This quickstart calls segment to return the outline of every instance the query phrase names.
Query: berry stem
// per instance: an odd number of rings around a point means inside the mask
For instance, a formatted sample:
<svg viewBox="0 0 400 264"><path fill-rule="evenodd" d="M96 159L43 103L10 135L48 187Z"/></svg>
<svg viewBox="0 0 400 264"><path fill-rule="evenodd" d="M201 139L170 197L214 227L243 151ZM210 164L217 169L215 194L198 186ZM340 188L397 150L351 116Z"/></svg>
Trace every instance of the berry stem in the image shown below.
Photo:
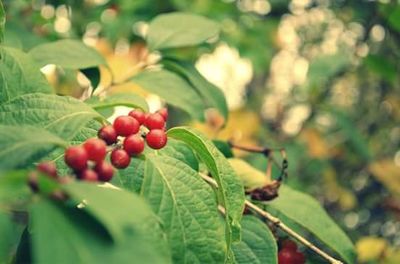
<svg viewBox="0 0 400 264"><path fill-rule="evenodd" d="M272 215L266 211L262 209L250 201L246 200L244 205L246 206L261 216L265 218L275 226L279 228L290 236L294 238L301 243L312 250L319 255L328 261L333 264L342 264L344 263L334 258L327 253L322 250L292 229L285 224L278 218ZM202 173L199 173L202 178L211 185L216 188L218 188L217 182L212 178ZM221 212L225 211L220 209Z"/></svg>

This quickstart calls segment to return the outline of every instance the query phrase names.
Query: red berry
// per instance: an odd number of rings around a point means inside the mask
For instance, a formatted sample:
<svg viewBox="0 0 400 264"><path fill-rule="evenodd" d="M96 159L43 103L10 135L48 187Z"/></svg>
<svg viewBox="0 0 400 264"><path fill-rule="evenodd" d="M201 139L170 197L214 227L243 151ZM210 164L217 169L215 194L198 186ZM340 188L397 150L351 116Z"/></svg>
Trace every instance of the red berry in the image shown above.
<svg viewBox="0 0 400 264"><path fill-rule="evenodd" d="M167 137L165 131L161 129L152 129L146 136L146 141L149 147L153 148L154 149L160 149L164 147L166 145L167 141Z"/></svg>
<svg viewBox="0 0 400 264"><path fill-rule="evenodd" d="M283 249L278 252L278 264L299 264L294 262L294 254L295 252L285 249Z"/></svg>
<svg viewBox="0 0 400 264"><path fill-rule="evenodd" d="M117 134L121 136L128 136L132 134L136 134L139 130L140 125L138 121L134 118L130 116L120 116L115 119L113 126Z"/></svg>
<svg viewBox="0 0 400 264"><path fill-rule="evenodd" d="M145 113L138 109L134 109L136 110L133 110L129 112L129 116L133 117L134 118L141 124L145 123L146 117Z"/></svg>
<svg viewBox="0 0 400 264"><path fill-rule="evenodd" d="M287 239L282 242L282 247L283 249L287 249L291 251L296 251L297 249L297 244L293 241L289 239Z"/></svg>
<svg viewBox="0 0 400 264"><path fill-rule="evenodd" d="M292 263L299 264L304 264L305 262L305 257L303 253L297 251L293 253L294 257L293 255L294 262Z"/></svg>
<svg viewBox="0 0 400 264"><path fill-rule="evenodd" d="M45 174L53 177L54 178L58 177L57 176L57 171L55 163L51 161L44 161L46 162L42 162L37 165L37 170Z"/></svg>
<svg viewBox="0 0 400 264"><path fill-rule="evenodd" d="M103 140L96 138L93 138L86 140L83 146L85 149L88 155L88 159L93 161L98 162L102 161L105 158L106 154L106 144Z"/></svg>
<svg viewBox="0 0 400 264"><path fill-rule="evenodd" d="M113 144L117 142L117 133L112 125L106 125L101 128L98 133L98 137L103 140L109 145Z"/></svg>
<svg viewBox="0 0 400 264"><path fill-rule="evenodd" d="M98 175L99 180L105 182L107 182L111 180L113 176L114 172L114 170L113 166L105 161L101 161L101 162L96 164L95 168L94 168Z"/></svg>
<svg viewBox="0 0 400 264"><path fill-rule="evenodd" d="M145 145L144 140L141 136L137 134L138 135L133 135L126 137L123 143L123 148L130 156L135 155L137 155L143 152Z"/></svg>
<svg viewBox="0 0 400 264"><path fill-rule="evenodd" d="M98 174L94 171L90 169L87 169L83 171L79 174L79 177L81 180L93 182L98 181Z"/></svg>
<svg viewBox="0 0 400 264"><path fill-rule="evenodd" d="M66 164L71 168L77 171L81 171L87 168L88 155L84 147L82 146L70 146L65 152L65 154L64 159Z"/></svg>
<svg viewBox="0 0 400 264"><path fill-rule="evenodd" d="M163 108L157 111L157 113L158 113L163 117L166 122L168 118L168 112L167 108Z"/></svg>
<svg viewBox="0 0 400 264"><path fill-rule="evenodd" d="M165 126L165 121L162 115L158 113L153 113L155 114L150 114L147 118L144 124L147 128L151 130L154 129L163 129Z"/></svg>
<svg viewBox="0 0 400 264"><path fill-rule="evenodd" d="M125 150L121 149L116 149L112 151L111 156L111 162L113 166L119 169L123 169L129 166L130 162L130 157L129 155Z"/></svg>

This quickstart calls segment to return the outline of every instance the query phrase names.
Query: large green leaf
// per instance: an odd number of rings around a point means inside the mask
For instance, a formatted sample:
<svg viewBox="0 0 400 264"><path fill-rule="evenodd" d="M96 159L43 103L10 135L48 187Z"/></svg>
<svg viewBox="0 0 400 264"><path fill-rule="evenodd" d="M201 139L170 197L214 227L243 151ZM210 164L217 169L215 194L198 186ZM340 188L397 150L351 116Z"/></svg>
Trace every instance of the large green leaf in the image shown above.
<svg viewBox="0 0 400 264"><path fill-rule="evenodd" d="M150 92L158 95L170 104L182 109L196 119L200 120L204 120L204 112L205 108L201 99L188 82L171 72L164 70L150 70L139 73L130 79L132 81Z"/></svg>
<svg viewBox="0 0 400 264"><path fill-rule="evenodd" d="M160 50L170 48L174 48L197 45L202 43L213 37L216 37L219 33L220 28L217 23L204 17L192 14L176 12L167 14L160 15L153 19L150 23L146 39L150 49L153 50Z"/></svg>
<svg viewBox="0 0 400 264"><path fill-rule="evenodd" d="M0 47L0 104L11 100L18 96L25 94L37 92L50 93L52 89L45 78L41 73L39 68L29 55L17 49L5 47Z"/></svg>
<svg viewBox="0 0 400 264"><path fill-rule="evenodd" d="M201 96L205 103L207 107L216 108L224 118L226 122L229 112L226 100L222 90L211 83L204 78L191 63L187 62L180 61L173 59L166 59L161 63L168 69L180 75L188 81L195 89Z"/></svg>
<svg viewBox="0 0 400 264"><path fill-rule="evenodd" d="M304 227L316 236L328 246L334 250L344 259L346 263L355 263L355 256L354 247L351 241L347 236L329 216L316 200L310 196L285 186L281 186L278 198L267 204L290 219Z"/></svg>
<svg viewBox="0 0 400 264"><path fill-rule="evenodd" d="M4 125L31 125L44 128L65 139L68 140L74 137L77 132L91 120L95 118L99 120L103 118L93 109L80 101L70 97L63 97L55 95L50 95L37 93L20 96L0 106L0 119Z"/></svg>
<svg viewBox="0 0 400 264"><path fill-rule="evenodd" d="M159 150L159 154L169 156L179 160L185 163L195 170L198 171L199 167L199 163L195 155L189 146L183 142L170 138L172 139L168 139L168 144L163 148Z"/></svg>
<svg viewBox="0 0 400 264"><path fill-rule="evenodd" d="M32 250L35 263L129 263L170 263L168 257L163 255L141 229L140 226L133 226L126 230L122 239L117 241L113 241L101 225L92 217L83 210L76 207L68 207L64 205L53 202L42 200L33 207L31 212L32 224ZM131 194L127 201L119 199L113 199L117 204L105 203L105 209L114 209L113 212L127 210L131 219L140 219L144 212L143 203ZM101 200L102 194L101 189L96 196ZM130 202L129 208L125 208L128 202ZM124 205L120 207L120 202ZM111 213L109 217L114 217Z"/></svg>
<svg viewBox="0 0 400 264"><path fill-rule="evenodd" d="M95 109L98 110L115 107L116 106L126 106L134 108L139 108L147 112L148 110L148 106L146 100L142 97L136 94L132 93L117 93L105 97L105 98L101 100L97 97L92 97L85 101L87 103Z"/></svg>
<svg viewBox="0 0 400 264"><path fill-rule="evenodd" d="M66 142L57 136L40 127L26 126L10 126L0 125L0 170L5 170L25 166L31 164L31 163L40 159L52 151L55 147L59 146L63 147L67 145Z"/></svg>
<svg viewBox="0 0 400 264"><path fill-rule="evenodd" d="M211 187L201 179L199 175L187 165L173 158L148 155L145 164L145 174L141 194L148 200L156 214L161 218L169 241L174 262L177 263L222 263L225 258L225 254L223 226L219 220L219 216L215 199Z"/></svg>
<svg viewBox="0 0 400 264"><path fill-rule="evenodd" d="M6 20L6 17L3 5L1 0L0 1L0 43L2 43L4 38L4 32Z"/></svg>
<svg viewBox="0 0 400 264"><path fill-rule="evenodd" d="M132 191L136 193L140 193L142 186L144 174L144 160L139 158L132 158L130 164L127 168L122 170L118 170L118 174L116 175L115 180L118 181L118 185L119 185L125 189Z"/></svg>
<svg viewBox="0 0 400 264"><path fill-rule="evenodd" d="M277 264L277 244L275 239L273 235L265 223L253 216L244 216L242 220L242 240L238 243L233 244L233 250L235 257L235 262L239 264L262 264L266 263L271 264Z"/></svg>
<svg viewBox="0 0 400 264"><path fill-rule="evenodd" d="M189 128L181 127L169 129L168 136L182 141L189 145L195 152L204 164L206 165L212 176L216 181L218 185L217 193L219 203L225 208L226 232L226 237L228 248L229 250L232 241L239 240L240 234L240 222L244 206L244 190L240 180L232 168L227 160L219 150L215 146L212 141L206 138L198 132Z"/></svg>
<svg viewBox="0 0 400 264"><path fill-rule="evenodd" d="M105 59L95 50L87 46L82 42L77 40L65 39L39 45L30 50L29 54L42 66L49 64L55 64L64 68L77 69L81 69L88 68L101 65L106 65Z"/></svg>
<svg viewBox="0 0 400 264"><path fill-rule="evenodd" d="M12 221L10 215L0 211L0 232L1 236L0 251L0 263L11 263L10 260L10 256L14 248L16 240L16 230L15 225Z"/></svg>

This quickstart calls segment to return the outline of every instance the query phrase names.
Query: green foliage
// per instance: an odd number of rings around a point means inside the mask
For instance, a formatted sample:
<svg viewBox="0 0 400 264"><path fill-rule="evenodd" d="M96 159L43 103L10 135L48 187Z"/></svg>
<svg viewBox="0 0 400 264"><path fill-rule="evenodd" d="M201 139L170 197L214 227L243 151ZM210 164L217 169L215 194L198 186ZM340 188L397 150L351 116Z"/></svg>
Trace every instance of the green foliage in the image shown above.
<svg viewBox="0 0 400 264"><path fill-rule="evenodd" d="M240 240L240 221L244 207L244 194L243 187L239 179L221 152L216 148L212 142L197 132L189 128L177 127L169 130L168 135L173 138L181 140L190 146L195 152L206 166L211 174L218 183L217 195L219 203L225 208L226 230L226 238L229 249L232 242L235 241Z"/></svg>
<svg viewBox="0 0 400 264"><path fill-rule="evenodd" d="M264 263L277 264L277 247L275 239L271 231L267 228L265 224L257 218L253 216L244 216L241 223L242 225L242 241L233 245L233 250L235 257L235 262L239 264L250 263L255 263L259 264Z"/></svg>
<svg viewBox="0 0 400 264"><path fill-rule="evenodd" d="M77 69L83 69L90 68L96 66L102 65L106 65L105 59L96 51L94 49L87 46L80 41L76 40L69 40L65 39L49 43L42 44L35 47L29 51L29 54L37 61L40 66L44 66L48 64L55 64L59 66L64 68Z"/></svg>
<svg viewBox="0 0 400 264"><path fill-rule="evenodd" d="M50 93L52 90L42 74L40 73L39 69L31 57L27 54L19 50L11 48L1 47L0 48L0 103L4 103L24 94L37 92Z"/></svg>
<svg viewBox="0 0 400 264"><path fill-rule="evenodd" d="M219 32L219 25L213 21L197 15L177 12L178 13L171 13L158 16L150 22L148 32L146 39L151 50L161 50L171 48L176 48L200 44L213 37L217 36Z"/></svg>
<svg viewBox="0 0 400 264"><path fill-rule="evenodd" d="M148 110L148 106L144 98L135 94L131 93L118 93L108 96L103 99L94 96L85 101L85 103L89 104L91 107L97 110L112 108L116 106L125 106L135 108L139 108L147 112Z"/></svg>
<svg viewBox="0 0 400 264"><path fill-rule="evenodd" d="M168 103L182 109L192 117L198 120L204 120L204 106L202 100L189 84L174 73L164 70L152 70L148 71L145 71L134 76L131 80L132 81L148 91L158 95L164 99Z"/></svg>
<svg viewBox="0 0 400 264"><path fill-rule="evenodd" d="M318 237L322 241L334 250L348 263L354 263L355 259L355 254L354 247L351 241L347 236L333 221L327 214L317 201L311 197L305 194L295 190L287 186L281 186L279 197L267 205L277 210L290 219L304 227Z"/></svg>
<svg viewBox="0 0 400 264"><path fill-rule="evenodd" d="M2 146L0 153L0 170L4 170L27 166L33 162L37 161L49 153L56 147L64 147L68 144L64 140L51 133L46 130L39 127L29 126L8 126L0 125L0 146Z"/></svg>
<svg viewBox="0 0 400 264"><path fill-rule="evenodd" d="M141 193L151 205L155 213L159 216L163 223L163 226L168 238L174 263L220 263L224 261L225 256L224 237L223 226L219 220L216 202L210 187L201 179L197 173L188 166L177 160L169 157L147 156L145 167L145 174L141 190ZM196 211L191 209L196 207Z"/></svg>
<svg viewBox="0 0 400 264"><path fill-rule="evenodd" d="M63 97L54 95L50 95L38 93L33 93L20 96L11 101L0 105L0 118L5 125L31 125L41 127L54 133L55 134L68 140L73 138L82 127L87 123L94 118L103 119L97 112L87 105L71 97ZM29 108L29 112L25 110Z"/></svg>
<svg viewBox="0 0 400 264"><path fill-rule="evenodd" d="M192 64L173 59L165 59L162 63L166 68L178 74L187 80L194 88L200 95L203 99L207 107L212 107L217 109L226 121L228 118L228 109L226 101L223 92L217 87L211 83L206 80L197 70Z"/></svg>
<svg viewBox="0 0 400 264"><path fill-rule="evenodd" d="M6 17L2 1L0 1L0 43L3 42L4 36L4 32L6 20Z"/></svg>

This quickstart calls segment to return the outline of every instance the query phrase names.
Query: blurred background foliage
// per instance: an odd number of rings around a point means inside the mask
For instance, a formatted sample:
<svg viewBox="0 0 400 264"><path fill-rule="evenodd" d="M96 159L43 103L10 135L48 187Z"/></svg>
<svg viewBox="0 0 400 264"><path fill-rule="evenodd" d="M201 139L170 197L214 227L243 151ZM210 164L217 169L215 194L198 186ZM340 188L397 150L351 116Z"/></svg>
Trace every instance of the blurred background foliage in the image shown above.
<svg viewBox="0 0 400 264"><path fill-rule="evenodd" d="M221 130L221 120L213 111L209 111L207 124L192 124L214 138L233 139L240 144L285 147L289 160L289 176L284 183L314 195L355 242L361 263L400 263L400 101L400 3L395 1L263 0L88 0L82 1L4 0L7 14L6 44L27 50L40 43L63 38L80 38L88 45L96 48L106 57L114 77L113 82L108 69L92 70L84 73L60 69L50 64L42 69L59 94L66 94L85 99L91 80L100 78L99 88L112 86L107 92L134 91L146 96L152 110L157 109L163 102L157 97L146 93L138 86L122 83L157 58L158 54L150 54L143 43L149 20L157 14L174 11L190 12L203 15L220 22L222 29L221 37L197 49L190 48L167 51L172 55L194 61L200 72L225 92L231 113L226 127ZM263 156L238 153L260 170L266 170L267 164ZM171 109L174 125L189 122L177 109Z"/></svg>

